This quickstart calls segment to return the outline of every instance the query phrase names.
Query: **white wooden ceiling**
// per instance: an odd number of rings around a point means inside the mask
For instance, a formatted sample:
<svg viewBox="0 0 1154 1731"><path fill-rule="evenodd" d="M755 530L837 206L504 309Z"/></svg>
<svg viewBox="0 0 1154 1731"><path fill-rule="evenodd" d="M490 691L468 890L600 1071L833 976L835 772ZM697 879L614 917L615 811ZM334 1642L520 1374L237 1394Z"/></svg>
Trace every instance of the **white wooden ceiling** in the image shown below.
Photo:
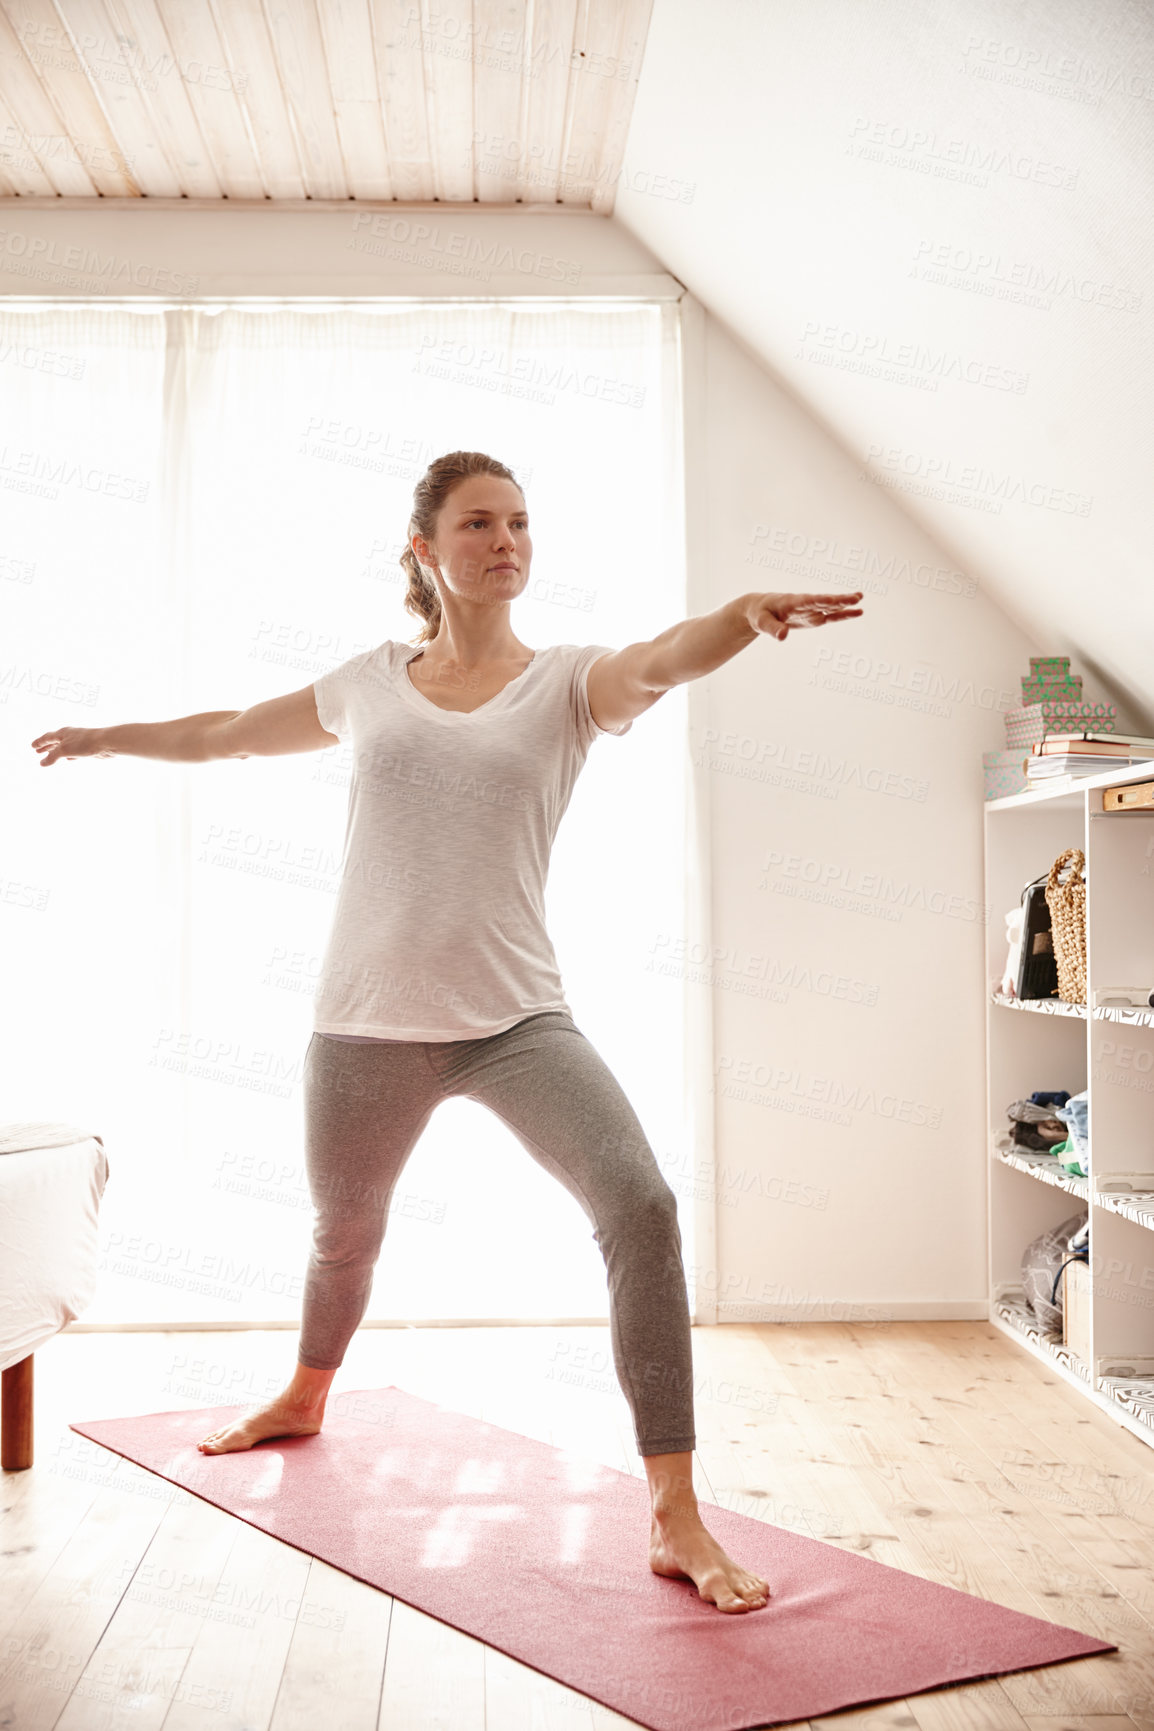
<svg viewBox="0 0 1154 1731"><path fill-rule="evenodd" d="M562 203L608 215L612 210L653 0L434 0L284 0L0 0L0 197L77 197Z"/></svg>

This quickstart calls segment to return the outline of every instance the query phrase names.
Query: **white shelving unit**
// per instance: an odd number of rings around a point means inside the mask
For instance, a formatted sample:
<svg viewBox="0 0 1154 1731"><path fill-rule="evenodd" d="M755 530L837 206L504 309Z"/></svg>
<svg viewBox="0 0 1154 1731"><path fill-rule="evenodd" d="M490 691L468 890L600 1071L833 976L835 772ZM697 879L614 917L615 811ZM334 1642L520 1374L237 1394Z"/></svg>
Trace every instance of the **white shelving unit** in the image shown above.
<svg viewBox="0 0 1154 1731"><path fill-rule="evenodd" d="M1005 1000L996 989L1007 963L1003 915L1019 904L1022 889L1068 847L1081 847L1086 857L1088 998L1101 986L1154 983L1154 809L1104 812L1102 790L1121 783L1154 779L1154 764L1148 762L985 803L987 1102L989 1132L988 1193L990 1321L1054 1369L1124 1427L1154 1447L1154 1010L1095 1009L1058 1002ZM1024 1303L1020 1273L1023 1250L1039 1233L1077 1213L1079 1200L1090 1210L1090 1364L1080 1362L1057 1336L1045 1336ZM1080 1091L1089 1088L1089 1178L1067 1176L1053 1157L997 1146L1009 1128L1006 1107L1038 1090Z"/></svg>

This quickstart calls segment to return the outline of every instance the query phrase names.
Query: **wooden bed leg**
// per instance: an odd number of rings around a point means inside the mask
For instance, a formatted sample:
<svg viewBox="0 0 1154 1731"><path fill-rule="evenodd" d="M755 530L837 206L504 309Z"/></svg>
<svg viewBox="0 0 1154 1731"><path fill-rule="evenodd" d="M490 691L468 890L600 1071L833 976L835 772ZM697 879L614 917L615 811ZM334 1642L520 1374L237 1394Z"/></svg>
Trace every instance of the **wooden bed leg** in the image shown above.
<svg viewBox="0 0 1154 1731"><path fill-rule="evenodd" d="M33 1354L0 1372L0 1468L6 1471L17 1471L29 1468L33 1465Z"/></svg>

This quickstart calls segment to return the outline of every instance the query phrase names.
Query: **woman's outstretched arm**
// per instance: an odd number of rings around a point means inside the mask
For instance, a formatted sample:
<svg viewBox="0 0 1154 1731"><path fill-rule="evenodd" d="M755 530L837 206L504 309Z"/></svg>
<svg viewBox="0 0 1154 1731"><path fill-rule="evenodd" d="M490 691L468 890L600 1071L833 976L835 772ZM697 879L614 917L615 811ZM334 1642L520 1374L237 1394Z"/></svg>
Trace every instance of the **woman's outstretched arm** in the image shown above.
<svg viewBox="0 0 1154 1731"><path fill-rule="evenodd" d="M588 695L593 718L601 727L616 728L650 708L665 691L714 671L762 634L783 641L791 629L802 629L861 616L862 591L842 594L774 593L751 592L731 600L713 612L677 623L651 640L635 643L595 661L588 674Z"/></svg>
<svg viewBox="0 0 1154 1731"><path fill-rule="evenodd" d="M121 724L103 728L62 727L42 734L31 742L34 749L45 754L39 760L41 768L62 759L95 756L131 755L180 762L204 762L222 758L295 753L323 749L338 742L336 737L321 727L312 683L293 693L260 702L243 711L206 712L165 722Z"/></svg>

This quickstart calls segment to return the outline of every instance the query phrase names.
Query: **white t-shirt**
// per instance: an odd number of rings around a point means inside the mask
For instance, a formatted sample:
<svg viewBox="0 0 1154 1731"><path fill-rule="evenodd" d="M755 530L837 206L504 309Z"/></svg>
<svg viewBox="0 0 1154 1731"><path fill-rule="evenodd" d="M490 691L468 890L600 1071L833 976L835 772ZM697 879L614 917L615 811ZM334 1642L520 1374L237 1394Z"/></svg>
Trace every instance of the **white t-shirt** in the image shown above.
<svg viewBox="0 0 1154 1731"><path fill-rule="evenodd" d="M633 723L607 731L591 718L586 686L589 666L611 649L595 645L555 645L539 650L522 673L472 713L442 710L412 685L405 667L423 648L388 640L323 674L313 684L320 724L349 747L351 775L342 878L315 999L314 1026L319 1033L418 1041L450 1041L498 1033L538 1010L567 1010L556 957L544 923L544 893L552 844L592 742L605 733L626 734Z"/></svg>

